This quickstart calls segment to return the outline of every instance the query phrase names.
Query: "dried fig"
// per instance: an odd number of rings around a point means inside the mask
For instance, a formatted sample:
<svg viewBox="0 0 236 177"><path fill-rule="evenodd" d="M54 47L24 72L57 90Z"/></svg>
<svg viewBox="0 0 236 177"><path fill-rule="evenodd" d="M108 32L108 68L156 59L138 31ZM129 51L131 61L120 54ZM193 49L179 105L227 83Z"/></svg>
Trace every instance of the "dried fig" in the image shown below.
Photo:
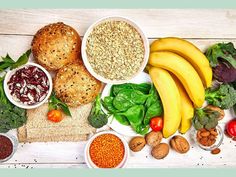
<svg viewBox="0 0 236 177"><path fill-rule="evenodd" d="M171 146L176 152L181 153L185 153L189 151L190 147L189 143L188 142L184 137L177 135L178 136L174 136L170 141Z"/></svg>
<svg viewBox="0 0 236 177"><path fill-rule="evenodd" d="M132 138L130 142L129 141L129 145L130 149L134 152L137 152L142 150L146 144L146 142L144 138L140 136L138 136L133 138Z"/></svg>
<svg viewBox="0 0 236 177"><path fill-rule="evenodd" d="M160 143L160 144L154 147L153 148L151 152L152 156L157 159L162 159L166 157L168 155L169 151L169 145L165 143Z"/></svg>
<svg viewBox="0 0 236 177"><path fill-rule="evenodd" d="M146 143L152 147L157 146L159 144L160 144L161 141L163 137L162 132L159 131L157 132L152 131L148 133L145 137Z"/></svg>

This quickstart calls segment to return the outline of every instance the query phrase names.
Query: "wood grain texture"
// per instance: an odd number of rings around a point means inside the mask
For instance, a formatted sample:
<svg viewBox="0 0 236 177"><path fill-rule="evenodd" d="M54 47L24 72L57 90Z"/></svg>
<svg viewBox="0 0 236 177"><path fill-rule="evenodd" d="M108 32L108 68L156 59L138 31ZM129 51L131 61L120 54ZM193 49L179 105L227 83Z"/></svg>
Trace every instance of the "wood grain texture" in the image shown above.
<svg viewBox="0 0 236 177"><path fill-rule="evenodd" d="M107 10L91 10L69 9L65 10L62 9L58 10L0 10L0 56L4 56L8 53L14 58L18 58L22 53L29 49L33 36L39 28L49 23L61 21L74 27L82 37L91 23L102 17L110 15L119 15L130 18L139 24L150 39L150 44L156 38L168 36L177 36L186 38L197 46L204 52L208 46L218 42L233 42L236 46L236 10L157 10L152 9L148 10L143 9L135 10L121 10L117 9ZM76 143L68 142L66 143L33 143L19 144L16 154L7 162L0 164L0 168L87 168L84 159L84 150L86 142L82 142ZM190 134L185 135L192 145L188 154L178 154L171 150L166 159L162 160L155 160L150 154L150 147L145 147L143 151L138 153L131 153L128 163L127 168L152 168L156 167L163 168L176 168L180 167L189 168L194 167L199 168L236 167L236 143L230 139L225 138L221 148L222 152L218 155L212 155L208 152L202 150L194 144ZM226 119L221 120L221 127L224 128L226 122L232 118L233 112L226 111ZM14 130L9 133L16 134Z"/></svg>
<svg viewBox="0 0 236 177"><path fill-rule="evenodd" d="M88 27L99 18L114 15L124 16L133 20L140 26L149 38L154 38L170 36L177 36L187 38L236 38L236 10L212 10L206 9L202 10L192 9L181 10L177 9L176 10L160 9L141 9L137 10L125 9L121 10L117 9L102 9L98 10L92 9L70 9L62 10L64 9L44 10L19 10L0 10L0 34L11 34L34 35L38 29L49 23L62 21L74 27L83 36Z"/></svg>

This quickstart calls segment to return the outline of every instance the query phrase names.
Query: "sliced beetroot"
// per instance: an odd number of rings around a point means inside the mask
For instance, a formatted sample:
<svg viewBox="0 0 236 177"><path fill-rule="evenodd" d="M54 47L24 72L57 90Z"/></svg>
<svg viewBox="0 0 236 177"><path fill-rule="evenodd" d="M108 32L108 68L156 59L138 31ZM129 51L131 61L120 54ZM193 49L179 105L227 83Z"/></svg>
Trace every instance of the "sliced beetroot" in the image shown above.
<svg viewBox="0 0 236 177"><path fill-rule="evenodd" d="M7 84L10 91L10 93L16 101L19 101L27 105L32 105L42 101L46 96L48 94L49 86L49 81L47 75L39 68L35 66L27 66L18 70L12 75Z"/></svg>

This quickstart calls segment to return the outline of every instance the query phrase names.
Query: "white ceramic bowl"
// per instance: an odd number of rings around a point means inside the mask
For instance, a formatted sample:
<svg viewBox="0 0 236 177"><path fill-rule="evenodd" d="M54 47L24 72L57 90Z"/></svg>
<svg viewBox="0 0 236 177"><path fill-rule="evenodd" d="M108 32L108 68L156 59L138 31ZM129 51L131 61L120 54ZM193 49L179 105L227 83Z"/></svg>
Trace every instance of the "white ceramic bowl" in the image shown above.
<svg viewBox="0 0 236 177"><path fill-rule="evenodd" d="M128 160L129 154L129 148L128 144L124 138L119 134L114 131L103 131L98 133L97 133L90 138L87 143L85 149L84 153L85 159L85 161L89 168L98 168L92 161L90 157L90 153L89 152L90 146L94 139L99 136L105 134L112 134L118 137L122 142L124 146L124 157L120 164L115 168L124 168L126 165Z"/></svg>
<svg viewBox="0 0 236 177"><path fill-rule="evenodd" d="M11 155L4 159L0 159L0 163L5 162L12 158L16 151L18 146L18 141L16 137L8 133L0 133L1 136L4 136L8 138L8 140L9 138L13 146L13 150L11 154Z"/></svg>
<svg viewBox="0 0 236 177"><path fill-rule="evenodd" d="M108 16L110 17L105 17L101 19L100 19L91 25L86 32L83 38L82 43L81 51L82 53L82 58L85 66L90 73L97 79L103 82L103 83L116 84L120 84L125 83L129 80L133 78L143 71L148 61L150 49L149 48L149 42L147 38L141 29L136 23L131 20L130 19L119 16ZM140 35L143 41L145 53L144 52L144 57L143 62L139 70L131 77L125 80L112 80L102 77L104 76L99 75L95 72L94 71L87 58L86 47L87 39L90 34L94 28L96 26L107 21L123 21L131 25L131 26L135 28Z"/></svg>
<svg viewBox="0 0 236 177"><path fill-rule="evenodd" d="M40 65L35 63L29 62L28 63L18 68L8 71L5 77L4 82L4 90L6 95L10 102L18 107L25 109L32 109L36 108L40 106L47 101L50 95L51 95L53 84L52 85L52 80L51 76L47 70ZM10 91L7 84L13 74L18 70L25 67L26 66L35 66L39 68L45 73L48 78L49 82L49 90L47 96L42 101L32 105L27 105L17 101L15 101L10 93Z"/></svg>

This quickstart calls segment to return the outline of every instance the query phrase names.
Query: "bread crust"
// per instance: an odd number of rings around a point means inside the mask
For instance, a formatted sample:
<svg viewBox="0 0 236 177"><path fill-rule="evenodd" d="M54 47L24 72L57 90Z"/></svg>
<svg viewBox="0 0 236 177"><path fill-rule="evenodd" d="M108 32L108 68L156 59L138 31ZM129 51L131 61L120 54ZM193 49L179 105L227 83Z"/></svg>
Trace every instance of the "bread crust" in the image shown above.
<svg viewBox="0 0 236 177"><path fill-rule="evenodd" d="M50 25L45 26L38 31L35 35L32 42L31 47L32 45L32 53L37 63L38 63L44 67L48 70L53 71L57 70L69 63L71 63L77 61L82 62L81 57L81 40L79 35L76 31L76 30L69 26L61 22L57 22L59 23L48 24Z"/></svg>
<svg viewBox="0 0 236 177"><path fill-rule="evenodd" d="M92 102L101 90L102 84L102 83L93 77L86 69L82 64L78 63L72 63L62 68L57 72L55 77L54 78L54 90L55 92L57 97L67 104L72 107L74 107L86 104Z"/></svg>

